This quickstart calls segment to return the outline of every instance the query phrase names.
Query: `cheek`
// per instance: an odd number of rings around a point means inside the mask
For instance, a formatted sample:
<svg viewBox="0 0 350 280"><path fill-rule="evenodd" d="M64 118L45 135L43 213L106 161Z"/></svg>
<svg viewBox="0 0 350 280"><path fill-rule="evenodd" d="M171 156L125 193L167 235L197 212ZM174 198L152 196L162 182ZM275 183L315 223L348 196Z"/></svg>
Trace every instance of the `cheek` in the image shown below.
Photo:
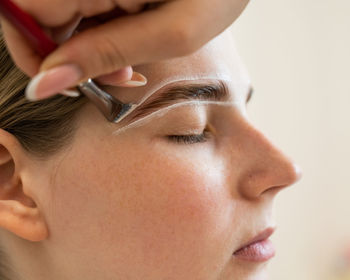
<svg viewBox="0 0 350 280"><path fill-rule="evenodd" d="M121 146L124 150L114 147L94 149L82 147L62 162L56 181L55 197L53 206L55 215L52 219L52 232L57 234L52 236L61 247L69 246L70 252L75 249L79 256L83 249L87 255L100 255L105 264L110 262L124 264L137 264L140 269L153 269L161 264L167 266L166 259L173 265L183 268L188 266L195 257L198 261L191 269L200 271L204 263L214 265L213 259L220 260L220 254L225 251L223 242L227 239L228 228L232 222L230 192L223 174L220 160L212 156L210 152L179 152L181 148L165 149L158 146L143 148Z"/></svg>
<svg viewBox="0 0 350 280"><path fill-rule="evenodd" d="M147 165L134 168L135 175L132 187L135 191L130 198L136 208L134 216L128 217L128 221L135 220L140 231L138 233L143 239L142 245L147 255L153 258L159 258L154 254L159 254L159 250L163 252L162 258L166 254L177 254L180 258L186 255L198 260L204 256L212 258L210 264L216 259L218 252L224 252L221 247L232 221L232 202L230 198L230 192L223 174L220 161L210 156L210 153L184 153L177 151L177 153L162 152L162 148L156 147L153 151L149 151Z"/></svg>

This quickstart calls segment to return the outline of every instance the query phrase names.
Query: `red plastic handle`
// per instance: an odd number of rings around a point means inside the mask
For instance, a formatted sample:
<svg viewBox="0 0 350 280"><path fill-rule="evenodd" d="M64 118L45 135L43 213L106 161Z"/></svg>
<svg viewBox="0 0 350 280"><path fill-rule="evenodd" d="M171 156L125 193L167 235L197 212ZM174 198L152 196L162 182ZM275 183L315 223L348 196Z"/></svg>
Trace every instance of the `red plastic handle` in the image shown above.
<svg viewBox="0 0 350 280"><path fill-rule="evenodd" d="M36 21L27 13L22 10L11 1L9 0L0 0L0 14L16 27L21 34L28 39L28 41L32 44L34 49L38 52L38 54L44 58L57 48L58 45L44 32Z"/></svg>

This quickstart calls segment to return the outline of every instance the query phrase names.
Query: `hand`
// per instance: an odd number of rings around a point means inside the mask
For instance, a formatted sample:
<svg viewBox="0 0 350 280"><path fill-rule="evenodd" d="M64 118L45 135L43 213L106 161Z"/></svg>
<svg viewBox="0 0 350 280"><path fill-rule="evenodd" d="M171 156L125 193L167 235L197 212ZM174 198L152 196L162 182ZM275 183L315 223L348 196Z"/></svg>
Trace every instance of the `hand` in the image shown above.
<svg viewBox="0 0 350 280"><path fill-rule="evenodd" d="M56 50L43 60L14 28L4 20L0 21L9 50L17 65L26 73L32 77L40 72L40 77L36 76L36 97L45 98L53 95L60 91L71 87L88 78L97 78L105 83L116 85L131 79L140 84L145 84L144 76L137 74L133 74L130 66L174 57L187 55L195 51L230 25L242 12L249 0L113 0L15 0L16 4L32 15L57 42L62 43ZM43 83L44 86L37 87L38 83Z"/></svg>

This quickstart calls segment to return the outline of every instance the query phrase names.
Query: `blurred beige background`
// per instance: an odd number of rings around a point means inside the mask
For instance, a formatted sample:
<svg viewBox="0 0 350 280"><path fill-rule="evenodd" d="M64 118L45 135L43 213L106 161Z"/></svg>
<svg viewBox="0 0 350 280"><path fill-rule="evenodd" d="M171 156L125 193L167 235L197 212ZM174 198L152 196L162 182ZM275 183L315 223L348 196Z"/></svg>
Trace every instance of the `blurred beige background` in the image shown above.
<svg viewBox="0 0 350 280"><path fill-rule="evenodd" d="M271 280L339 280L335 275L339 264L337 261L347 245L350 251L350 19L350 0L261 0L251 2L246 11L233 26L232 30L235 36L238 49L250 72L255 89L255 94L248 110L253 122L302 167L304 175L301 181L278 196L275 205L276 219L279 226L274 238L278 251L276 257L270 264Z"/></svg>

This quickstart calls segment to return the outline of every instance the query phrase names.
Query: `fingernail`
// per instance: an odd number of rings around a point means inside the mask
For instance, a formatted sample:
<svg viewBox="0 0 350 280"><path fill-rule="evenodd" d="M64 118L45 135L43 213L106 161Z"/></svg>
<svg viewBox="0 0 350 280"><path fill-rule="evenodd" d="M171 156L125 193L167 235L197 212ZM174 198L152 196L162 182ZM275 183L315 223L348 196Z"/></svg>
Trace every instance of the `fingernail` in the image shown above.
<svg viewBox="0 0 350 280"><path fill-rule="evenodd" d="M143 86L147 84L147 78L143 75L137 72L133 72L132 79L124 83L120 84L122 86L136 87Z"/></svg>
<svg viewBox="0 0 350 280"><path fill-rule="evenodd" d="M79 97L80 95L81 94L77 91L73 90L64 90L60 92L61 94L69 97Z"/></svg>
<svg viewBox="0 0 350 280"><path fill-rule="evenodd" d="M71 64L67 64L46 71L38 74L31 80L26 89L26 98L33 101L42 99L47 98L75 85L82 77L82 73L78 66Z"/></svg>

